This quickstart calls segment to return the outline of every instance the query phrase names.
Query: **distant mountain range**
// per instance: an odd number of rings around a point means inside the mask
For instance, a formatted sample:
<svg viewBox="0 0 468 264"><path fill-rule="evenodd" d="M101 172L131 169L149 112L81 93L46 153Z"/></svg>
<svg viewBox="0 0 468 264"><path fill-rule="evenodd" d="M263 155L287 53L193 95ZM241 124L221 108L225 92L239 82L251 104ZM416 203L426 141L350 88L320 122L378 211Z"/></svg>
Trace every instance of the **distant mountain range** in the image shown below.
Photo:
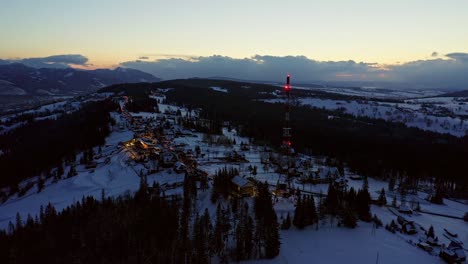
<svg viewBox="0 0 468 264"><path fill-rule="evenodd" d="M117 68L113 70L108 69L86 70L82 70L70 68L61 69L55 68L43 68L39 69L30 67L17 63L2 63L0 60L0 95L38 95L42 94L49 95L70 95L93 92L103 87L115 84L122 83L157 82L161 80L150 74L138 70L126 68Z"/></svg>

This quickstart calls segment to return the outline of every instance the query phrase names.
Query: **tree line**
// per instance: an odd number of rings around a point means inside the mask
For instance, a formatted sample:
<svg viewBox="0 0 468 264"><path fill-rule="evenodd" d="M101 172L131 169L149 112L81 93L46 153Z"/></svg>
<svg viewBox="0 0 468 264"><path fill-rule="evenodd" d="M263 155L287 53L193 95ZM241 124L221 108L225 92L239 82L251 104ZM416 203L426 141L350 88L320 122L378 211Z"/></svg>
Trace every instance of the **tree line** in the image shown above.
<svg viewBox="0 0 468 264"><path fill-rule="evenodd" d="M3 263L30 263L35 262L48 263L206 263L217 262L224 263L249 259L272 258L278 255L280 246L277 222L267 185L259 184L259 194L255 200L253 209L240 199L236 200L237 205L234 209L229 203L217 203L215 215L211 216L208 209L198 212L196 204L198 191L194 179L187 176L184 181L183 197L173 196L166 196L156 182L149 186L145 177L141 178L139 190L133 195L127 194L116 198L107 197L103 191L100 199L85 197L81 200L59 212L49 203L45 208L41 207L39 215L35 217L29 215L24 220L18 213L14 223L10 222L8 230L0 231L0 258Z"/></svg>
<svg viewBox="0 0 468 264"><path fill-rule="evenodd" d="M34 176L47 177L53 177L53 168L61 168L63 175L63 163L66 162L70 163L75 160L76 154L81 151L88 150L93 147L104 144L106 138L110 132L110 128L109 124L113 121L110 116L109 112L118 108L110 99L98 102L92 102L84 103L80 109L72 113L64 114L53 120L49 119L31 122L0 136L0 148L4 154L0 156L0 166L1 170L0 187L10 187L10 194L19 190L18 183L23 180Z"/></svg>

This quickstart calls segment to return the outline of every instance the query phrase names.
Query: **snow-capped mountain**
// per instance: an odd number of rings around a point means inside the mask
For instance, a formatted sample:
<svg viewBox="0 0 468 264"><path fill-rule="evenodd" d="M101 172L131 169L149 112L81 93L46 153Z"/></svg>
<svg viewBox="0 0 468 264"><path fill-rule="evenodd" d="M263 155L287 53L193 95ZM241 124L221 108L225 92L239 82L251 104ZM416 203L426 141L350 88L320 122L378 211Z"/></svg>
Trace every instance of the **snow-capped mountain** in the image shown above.
<svg viewBox="0 0 468 264"><path fill-rule="evenodd" d="M38 69L26 66L19 63L2 65L0 64L0 94L4 95L65 94L76 94L96 91L98 89L109 85L121 83L156 82L161 80L150 74L137 70L126 68L117 68L113 70L108 69L86 70L81 70L70 68L63 69L49 68L44 68Z"/></svg>

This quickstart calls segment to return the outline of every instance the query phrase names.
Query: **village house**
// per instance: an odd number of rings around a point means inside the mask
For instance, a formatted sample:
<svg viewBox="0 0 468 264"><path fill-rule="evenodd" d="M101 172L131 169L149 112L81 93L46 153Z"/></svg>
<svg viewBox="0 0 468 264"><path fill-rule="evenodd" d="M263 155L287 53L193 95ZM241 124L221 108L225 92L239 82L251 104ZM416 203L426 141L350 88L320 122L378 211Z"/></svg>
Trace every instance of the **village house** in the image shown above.
<svg viewBox="0 0 468 264"><path fill-rule="evenodd" d="M168 152L165 152L160 155L161 161L161 165L166 168L174 166L177 161L178 161L178 157L176 153L167 151Z"/></svg>
<svg viewBox="0 0 468 264"><path fill-rule="evenodd" d="M341 176L338 169L335 167L319 166L315 166L311 168L303 167L301 167L297 169L298 173L303 181L312 183L317 184L328 183L337 179Z"/></svg>
<svg viewBox="0 0 468 264"><path fill-rule="evenodd" d="M250 196L252 197L256 195L256 187L255 183L249 180L237 175L231 180L234 188L234 193L235 195L244 196Z"/></svg>
<svg viewBox="0 0 468 264"><path fill-rule="evenodd" d="M246 161L245 156L242 154L241 154L234 150L234 151L229 152L226 157L227 161L232 162L242 162Z"/></svg>
<svg viewBox="0 0 468 264"><path fill-rule="evenodd" d="M182 173L187 171L187 166L182 162L176 162L174 165L174 171L177 173Z"/></svg>
<svg viewBox="0 0 468 264"><path fill-rule="evenodd" d="M417 231L416 229L413 221L409 221L404 218L400 216L397 217L397 222L401 225L401 229L404 233L412 235L417 233Z"/></svg>
<svg viewBox="0 0 468 264"><path fill-rule="evenodd" d="M463 248L461 244L453 241L451 241L447 248L443 248L440 253L440 257L450 263L461 263L465 261L466 259L466 255Z"/></svg>

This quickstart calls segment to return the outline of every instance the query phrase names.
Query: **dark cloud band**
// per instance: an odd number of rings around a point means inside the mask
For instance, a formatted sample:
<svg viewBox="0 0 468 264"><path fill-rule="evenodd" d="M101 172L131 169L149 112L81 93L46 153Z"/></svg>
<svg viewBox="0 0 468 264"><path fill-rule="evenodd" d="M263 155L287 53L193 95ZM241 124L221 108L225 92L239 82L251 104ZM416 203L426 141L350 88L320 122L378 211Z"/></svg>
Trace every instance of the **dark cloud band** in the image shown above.
<svg viewBox="0 0 468 264"><path fill-rule="evenodd" d="M364 82L397 82L404 85L409 89L414 88L459 88L464 89L468 88L468 53L451 53L446 55L447 59L436 59L415 61L397 65L379 65L375 63L370 63L350 61L318 61L302 56L264 56L258 55L248 58L239 59L217 55L202 57L194 57L186 59L176 58L161 59L154 61L130 61L121 63L122 66L142 70L166 79L197 77L225 77L248 80L258 80L281 81L285 73L293 73L295 82L333 81Z"/></svg>
<svg viewBox="0 0 468 264"><path fill-rule="evenodd" d="M88 58L82 55L78 54L67 54L65 55L55 55L46 57L36 58L26 58L18 60L12 60L9 62L21 63L31 67L38 68L66 68L72 65L87 65Z"/></svg>

